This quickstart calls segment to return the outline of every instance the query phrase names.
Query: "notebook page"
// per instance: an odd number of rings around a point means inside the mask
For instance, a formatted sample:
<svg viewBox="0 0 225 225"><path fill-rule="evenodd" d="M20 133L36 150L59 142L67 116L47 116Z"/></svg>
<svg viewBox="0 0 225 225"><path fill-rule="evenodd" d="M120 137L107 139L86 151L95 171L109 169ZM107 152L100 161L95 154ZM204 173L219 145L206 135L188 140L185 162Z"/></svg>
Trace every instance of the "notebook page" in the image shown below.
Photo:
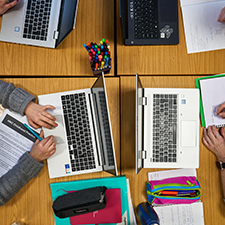
<svg viewBox="0 0 225 225"><path fill-rule="evenodd" d="M153 172L149 172L148 174L148 178L149 182L151 180L160 180L170 178L184 176L196 176L194 177L198 176L196 174L196 169L192 168L193 169L181 169L169 170Z"/></svg>
<svg viewBox="0 0 225 225"><path fill-rule="evenodd" d="M222 0L180 0L181 6L181 7L191 5L202 4L206 3L215 2L224 1Z"/></svg>
<svg viewBox="0 0 225 225"><path fill-rule="evenodd" d="M154 209L157 213L160 219L160 225L181 225L179 224L186 225L204 225L204 221L203 206L202 202L195 202L197 203L189 204L184 204L165 206L160 206L154 207Z"/></svg>
<svg viewBox="0 0 225 225"><path fill-rule="evenodd" d="M221 1L212 1L208 3L197 4L195 5L182 6L182 14L183 18L185 35L187 50L188 53L192 53L208 51L220 49L224 49L225 47L224 37L225 33L225 24L218 22L217 21L219 15L221 10L225 5L225 1L219 0Z"/></svg>
<svg viewBox="0 0 225 225"><path fill-rule="evenodd" d="M219 126L223 126L225 124L225 120L218 116L216 113L218 107L221 103L225 102L225 95L224 91L225 83L225 77L218 77L216 78L208 79L204 79L200 80L200 85L202 101L206 127L207 127L214 124L219 127Z"/></svg>

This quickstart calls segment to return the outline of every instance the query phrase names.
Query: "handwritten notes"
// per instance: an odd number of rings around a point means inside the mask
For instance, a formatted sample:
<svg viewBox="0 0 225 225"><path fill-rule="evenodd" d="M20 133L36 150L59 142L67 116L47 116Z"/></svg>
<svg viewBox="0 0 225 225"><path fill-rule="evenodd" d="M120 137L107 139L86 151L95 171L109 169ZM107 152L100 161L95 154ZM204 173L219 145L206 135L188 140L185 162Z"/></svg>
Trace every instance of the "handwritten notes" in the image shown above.
<svg viewBox="0 0 225 225"><path fill-rule="evenodd" d="M174 205L166 206L154 207L154 208L158 215L160 219L160 225L204 225L203 206L202 202L198 202L196 203L190 204L186 204Z"/></svg>
<svg viewBox="0 0 225 225"><path fill-rule="evenodd" d="M225 1L221 0L194 0L190 1L184 0L180 0L182 10L184 26L186 42L187 50L188 53L202 52L207 51L219 49L225 49L224 35L225 37L225 24L216 21L219 15L221 10L225 5Z"/></svg>

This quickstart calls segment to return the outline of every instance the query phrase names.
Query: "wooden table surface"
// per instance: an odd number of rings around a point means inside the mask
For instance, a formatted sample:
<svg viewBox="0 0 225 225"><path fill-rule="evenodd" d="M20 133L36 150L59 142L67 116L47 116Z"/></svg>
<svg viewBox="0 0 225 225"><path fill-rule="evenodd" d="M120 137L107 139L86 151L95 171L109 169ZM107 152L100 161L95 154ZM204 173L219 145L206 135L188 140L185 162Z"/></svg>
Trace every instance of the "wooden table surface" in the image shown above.
<svg viewBox="0 0 225 225"><path fill-rule="evenodd" d="M135 211L136 213L136 207L142 202L147 202L146 188L147 174L150 172L158 171L161 169L142 169L140 173L136 176L135 169L135 127L134 123L135 113L135 76L121 77L120 83L121 91L121 175L126 175L130 179L131 195ZM197 169L197 177L201 186L201 201L203 201L205 225L225 225L225 220L224 213L225 209L225 205L223 201L223 197L220 178L220 172L216 167L216 157L202 144L202 136L203 130L201 127L200 132L200 158L199 169ZM195 88L194 80L197 76L181 76L177 77L159 76L141 76L141 81L144 88L148 87L171 88ZM141 224L138 219L138 224Z"/></svg>
<svg viewBox="0 0 225 225"><path fill-rule="evenodd" d="M116 4L117 36L117 75L134 75L137 73L141 75L189 75L191 74L202 75L225 73L225 65L224 61L225 55L225 49L221 50L212 51L201 53L187 54L186 44L185 39L184 32L182 15L180 5L179 8L179 45L163 46L125 46L123 42L121 21L119 15L119 0L116 0L117 6Z"/></svg>
<svg viewBox="0 0 225 225"><path fill-rule="evenodd" d="M16 194L8 203L1 207L0 213L1 225L10 225L15 221L21 222L24 225L54 225L54 220L52 206L52 201L50 189L50 183L94 178L103 177L108 177L112 176L105 172L100 172L82 175L71 176L53 179L49 179L46 161L45 165L38 177L33 179ZM4 81L13 82L16 86L24 89L35 95L59 92L87 88L91 87L97 78L57 78L59 79L45 78L19 79L3 79ZM109 107L115 148L116 154L118 172L120 175L120 121L119 78L106 78L106 84Z"/></svg>
<svg viewBox="0 0 225 225"><path fill-rule="evenodd" d="M89 61L89 56L83 45L84 43L93 42L99 43L102 38L105 38L109 40L112 62L112 66L110 75L114 75L114 4L114 0L109 0L105 1L101 0L80 0L78 5L77 18L75 28L66 38L57 49L44 48L40 47L22 45L9 43L0 42L0 60L1 64L0 69L0 76L93 76Z"/></svg>

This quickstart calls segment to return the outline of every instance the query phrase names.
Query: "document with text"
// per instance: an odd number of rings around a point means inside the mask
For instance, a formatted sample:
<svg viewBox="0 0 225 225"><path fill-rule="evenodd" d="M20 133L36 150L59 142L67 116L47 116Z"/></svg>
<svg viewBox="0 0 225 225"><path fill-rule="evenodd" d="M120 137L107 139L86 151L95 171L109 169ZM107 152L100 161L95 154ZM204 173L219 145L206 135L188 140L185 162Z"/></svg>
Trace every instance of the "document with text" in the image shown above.
<svg viewBox="0 0 225 225"><path fill-rule="evenodd" d="M208 51L221 49L225 49L225 43L224 39L225 35L225 24L223 23L217 22L218 17L222 8L225 7L225 0L180 0L182 12L184 28L187 50L188 53L192 53Z"/></svg>
<svg viewBox="0 0 225 225"><path fill-rule="evenodd" d="M29 151L36 140L36 137L32 134L25 128L23 124L26 123L28 124L26 117L27 116L23 116L23 117L18 114L8 111L10 110L5 110L3 114L0 118L0 177L9 171L18 161L21 156L27 151Z"/></svg>

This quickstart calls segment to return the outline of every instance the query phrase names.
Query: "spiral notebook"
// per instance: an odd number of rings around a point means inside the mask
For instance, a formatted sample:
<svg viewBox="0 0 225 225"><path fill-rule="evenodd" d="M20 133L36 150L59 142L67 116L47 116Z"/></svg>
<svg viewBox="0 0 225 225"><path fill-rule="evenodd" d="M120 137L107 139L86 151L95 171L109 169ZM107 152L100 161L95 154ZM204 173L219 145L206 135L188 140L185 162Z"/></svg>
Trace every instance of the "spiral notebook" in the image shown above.
<svg viewBox="0 0 225 225"><path fill-rule="evenodd" d="M206 128L211 125L215 125L216 127L220 127L225 126L225 120L218 116L216 112L219 105L225 102L224 90L225 84L225 74L220 74L219 75L209 76L207 77L203 77L195 79L196 85L196 87L200 89L200 112L202 127L206 127Z"/></svg>

